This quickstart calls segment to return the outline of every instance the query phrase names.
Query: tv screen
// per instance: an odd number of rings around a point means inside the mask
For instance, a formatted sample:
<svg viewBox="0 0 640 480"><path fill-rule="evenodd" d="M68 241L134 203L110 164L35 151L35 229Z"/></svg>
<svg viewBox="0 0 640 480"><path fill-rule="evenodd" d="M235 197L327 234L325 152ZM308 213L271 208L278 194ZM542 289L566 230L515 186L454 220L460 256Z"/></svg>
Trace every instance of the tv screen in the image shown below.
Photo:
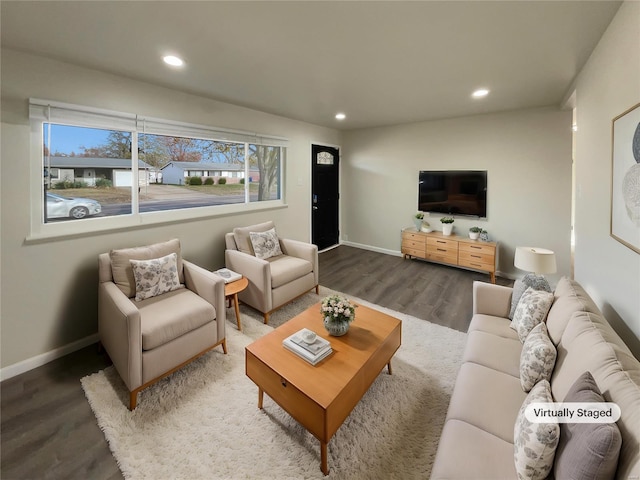
<svg viewBox="0 0 640 480"><path fill-rule="evenodd" d="M451 170L447 171L419 171L418 211L446 214L451 215L460 215L487 218L487 171L472 171Z"/></svg>

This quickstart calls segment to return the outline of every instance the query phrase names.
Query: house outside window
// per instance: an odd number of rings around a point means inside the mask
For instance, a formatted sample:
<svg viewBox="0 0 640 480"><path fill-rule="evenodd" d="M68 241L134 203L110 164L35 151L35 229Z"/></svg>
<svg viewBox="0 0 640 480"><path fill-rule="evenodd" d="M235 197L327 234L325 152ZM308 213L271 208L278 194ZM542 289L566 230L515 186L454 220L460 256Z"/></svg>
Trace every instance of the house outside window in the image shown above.
<svg viewBox="0 0 640 480"><path fill-rule="evenodd" d="M142 216L151 215L144 223L162 222L229 213L229 208L243 208L251 210L258 202L264 202L266 207L284 205L282 169L286 139L175 122L159 119L143 119L139 116L47 101L31 99L30 110L32 129L32 161L40 164L41 178L32 177L32 232L34 236L104 230L143 223Z"/></svg>

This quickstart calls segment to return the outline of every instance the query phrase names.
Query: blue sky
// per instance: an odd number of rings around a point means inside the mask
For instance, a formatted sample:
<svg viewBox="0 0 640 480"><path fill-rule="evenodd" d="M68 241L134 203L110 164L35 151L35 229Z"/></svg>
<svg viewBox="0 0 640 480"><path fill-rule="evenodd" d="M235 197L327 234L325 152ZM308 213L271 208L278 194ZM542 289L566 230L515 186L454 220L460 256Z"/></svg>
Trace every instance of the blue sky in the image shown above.
<svg viewBox="0 0 640 480"><path fill-rule="evenodd" d="M72 152L79 154L83 151L80 147L91 148L106 143L107 137L112 131L92 128L68 126L51 124L51 142L50 149L51 153L58 152L68 154ZM45 124L44 135L44 141L47 142L47 124Z"/></svg>

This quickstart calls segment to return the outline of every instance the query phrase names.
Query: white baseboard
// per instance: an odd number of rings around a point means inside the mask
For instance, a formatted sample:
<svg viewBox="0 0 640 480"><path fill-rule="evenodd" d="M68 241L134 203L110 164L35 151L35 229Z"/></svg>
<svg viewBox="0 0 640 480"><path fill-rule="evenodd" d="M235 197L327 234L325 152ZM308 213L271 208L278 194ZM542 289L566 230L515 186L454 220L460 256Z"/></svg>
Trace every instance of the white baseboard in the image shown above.
<svg viewBox="0 0 640 480"><path fill-rule="evenodd" d="M0 369L0 382L31 370L78 350L90 345L99 341L99 335L97 333L58 348Z"/></svg>
<svg viewBox="0 0 640 480"><path fill-rule="evenodd" d="M348 241L341 241L340 244L343 245L372 251L385 254L396 256L402 256L402 252L398 251L367 245Z"/></svg>

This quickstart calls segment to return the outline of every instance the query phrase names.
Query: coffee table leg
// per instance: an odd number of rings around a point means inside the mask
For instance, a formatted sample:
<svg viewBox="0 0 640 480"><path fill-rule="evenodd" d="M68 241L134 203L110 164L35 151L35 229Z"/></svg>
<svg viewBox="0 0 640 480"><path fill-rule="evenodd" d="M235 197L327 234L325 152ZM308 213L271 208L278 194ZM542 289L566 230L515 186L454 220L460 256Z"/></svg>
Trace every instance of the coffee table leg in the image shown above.
<svg viewBox="0 0 640 480"><path fill-rule="evenodd" d="M392 375L392 371L391 360L390 360L387 365L388 369L388 374L391 375Z"/></svg>
<svg viewBox="0 0 640 480"><path fill-rule="evenodd" d="M320 442L321 452L321 469L324 475L328 475L329 473L327 455L327 443L322 441Z"/></svg>
<svg viewBox="0 0 640 480"><path fill-rule="evenodd" d="M233 295L233 301L235 305L235 312L237 321L238 331L242 331L240 316L239 306L238 297L237 293Z"/></svg>
<svg viewBox="0 0 640 480"><path fill-rule="evenodd" d="M258 408L261 409L263 408L263 401L264 391L260 388L259 387L258 396Z"/></svg>

